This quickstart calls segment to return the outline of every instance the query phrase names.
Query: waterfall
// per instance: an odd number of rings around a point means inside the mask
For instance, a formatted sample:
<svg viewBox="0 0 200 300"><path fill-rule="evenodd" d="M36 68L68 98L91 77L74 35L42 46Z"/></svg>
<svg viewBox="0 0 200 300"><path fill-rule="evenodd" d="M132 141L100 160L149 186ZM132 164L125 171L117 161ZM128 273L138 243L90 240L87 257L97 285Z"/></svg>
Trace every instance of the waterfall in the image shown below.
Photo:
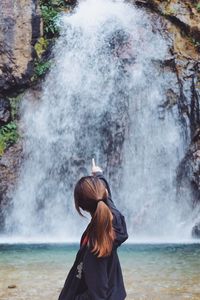
<svg viewBox="0 0 200 300"><path fill-rule="evenodd" d="M24 153L25 159L21 168L18 184L13 194L12 209L6 215L6 235L17 240L77 241L88 220L81 220L75 211L73 201L73 188L76 181L80 176L90 173L91 160L94 156L103 169L112 187L114 200L126 217L130 236L130 240L175 239L189 236L186 221L190 214L190 208L186 199L181 203L176 201L176 168L184 155L187 142L177 105L172 103L170 96L166 96L171 91L178 92L177 79L174 73L161 67L162 63L169 57L169 40L163 38L149 16L143 11L123 1L99 0L81 1L72 14L61 14L59 21L61 33L53 50L54 57L51 70L44 81L40 99L33 101L26 94L21 110L24 135Z"/></svg>

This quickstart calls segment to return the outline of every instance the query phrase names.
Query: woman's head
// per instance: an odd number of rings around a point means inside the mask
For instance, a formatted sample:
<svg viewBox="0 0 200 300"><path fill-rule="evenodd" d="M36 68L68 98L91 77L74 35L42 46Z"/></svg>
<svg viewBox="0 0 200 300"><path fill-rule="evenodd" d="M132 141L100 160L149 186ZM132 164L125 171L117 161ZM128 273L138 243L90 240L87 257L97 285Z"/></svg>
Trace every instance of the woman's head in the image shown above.
<svg viewBox="0 0 200 300"><path fill-rule="evenodd" d="M109 208L106 203L108 195L107 189L100 178L93 176L85 176L80 179L77 183L75 187L74 194L75 206L79 214L82 216L81 209L90 213L92 217L88 233L89 242L89 246L91 246L93 252L100 257L106 256L110 254L112 250L113 243L114 237L114 231L112 225L112 221L113 217L111 212Z"/></svg>
<svg viewBox="0 0 200 300"><path fill-rule="evenodd" d="M74 193L75 205L77 210L80 215L82 215L80 208L85 211L90 212L92 215L95 211L99 200L103 200L106 201L108 195L105 186L99 178L94 176L85 176L80 179L77 183L75 187Z"/></svg>

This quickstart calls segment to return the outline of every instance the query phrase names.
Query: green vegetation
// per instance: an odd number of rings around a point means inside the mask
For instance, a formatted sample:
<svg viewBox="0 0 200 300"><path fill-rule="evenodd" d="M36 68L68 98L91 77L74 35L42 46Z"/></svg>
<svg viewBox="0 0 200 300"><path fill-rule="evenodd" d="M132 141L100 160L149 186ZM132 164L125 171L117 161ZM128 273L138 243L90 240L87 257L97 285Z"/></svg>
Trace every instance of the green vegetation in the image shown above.
<svg viewBox="0 0 200 300"><path fill-rule="evenodd" d="M35 52L36 50L37 57L35 60L35 71L33 77L31 78L32 82L34 82L38 80L36 79L43 77L51 67L51 60L45 56L46 51L50 45L52 45L53 40L57 37L59 36L59 28L57 24L58 16L61 11L66 11L67 13L70 9L71 8L67 5L65 0L40 0L40 6L42 15L43 23L44 36L40 38L34 46Z"/></svg>
<svg viewBox="0 0 200 300"><path fill-rule="evenodd" d="M50 69L51 65L51 61L45 61L39 60L41 61L37 61L35 64L35 74L33 80L39 78L37 77L41 77L44 76L49 69Z"/></svg>
<svg viewBox="0 0 200 300"><path fill-rule="evenodd" d="M16 143L19 137L18 131L17 130L17 126L15 122L13 121L10 122L10 123L1 127L0 128L0 156L2 156L7 147L11 146L12 144Z"/></svg>
<svg viewBox="0 0 200 300"><path fill-rule="evenodd" d="M55 37L59 35L59 28L57 24L57 22L58 16L61 11L68 11L71 9L70 8L64 0L40 0L40 6L43 20L44 24L44 37L46 38L50 38Z"/></svg>
<svg viewBox="0 0 200 300"><path fill-rule="evenodd" d="M199 13L200 11L200 1L198 4L197 2L196 8Z"/></svg>
<svg viewBox="0 0 200 300"><path fill-rule="evenodd" d="M34 47L37 55L35 62L34 70L35 70L34 74L31 80L34 81L43 76L44 76L49 69L51 65L51 61L49 60L45 60L45 57L44 59L43 55L47 49L49 44L49 42L46 38L42 37L37 41L37 42Z"/></svg>
<svg viewBox="0 0 200 300"><path fill-rule="evenodd" d="M38 58L41 58L43 53L44 53L47 48L49 44L48 40L43 37L41 37L37 42L34 47L35 50Z"/></svg>
<svg viewBox="0 0 200 300"><path fill-rule="evenodd" d="M200 42L193 38L190 38L190 42L196 47L194 48L199 48L200 46Z"/></svg>
<svg viewBox="0 0 200 300"><path fill-rule="evenodd" d="M56 23L58 15L58 10L53 7L53 6L46 4L42 4L41 7L41 11L44 24L44 35L47 37L52 37L59 34L59 29Z"/></svg>
<svg viewBox="0 0 200 300"><path fill-rule="evenodd" d="M17 119L18 119L19 106L21 101L24 94L25 93L22 93L20 94L16 97L11 98L11 97L9 98L11 106L11 114L12 120Z"/></svg>
<svg viewBox="0 0 200 300"><path fill-rule="evenodd" d="M9 98L11 106L11 115L12 121L5 125L1 126L0 127L0 156L2 156L7 148L17 142L17 141L20 136L18 132L17 124L17 120L19 117L18 112L19 114L19 106L21 101L24 94L22 93L17 96L18 97Z"/></svg>
<svg viewBox="0 0 200 300"><path fill-rule="evenodd" d="M164 13L166 16L171 15L176 15L177 13L176 9L172 7L168 6L168 8L167 6Z"/></svg>

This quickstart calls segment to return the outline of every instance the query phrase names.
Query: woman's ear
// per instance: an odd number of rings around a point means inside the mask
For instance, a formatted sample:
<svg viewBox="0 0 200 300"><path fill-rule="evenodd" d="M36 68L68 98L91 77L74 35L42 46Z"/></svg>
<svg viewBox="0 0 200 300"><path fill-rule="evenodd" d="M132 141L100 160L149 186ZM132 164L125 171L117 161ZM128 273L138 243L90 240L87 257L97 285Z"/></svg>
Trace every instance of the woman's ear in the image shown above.
<svg viewBox="0 0 200 300"><path fill-rule="evenodd" d="M105 189L106 191L106 196L108 199L109 194L107 189Z"/></svg>

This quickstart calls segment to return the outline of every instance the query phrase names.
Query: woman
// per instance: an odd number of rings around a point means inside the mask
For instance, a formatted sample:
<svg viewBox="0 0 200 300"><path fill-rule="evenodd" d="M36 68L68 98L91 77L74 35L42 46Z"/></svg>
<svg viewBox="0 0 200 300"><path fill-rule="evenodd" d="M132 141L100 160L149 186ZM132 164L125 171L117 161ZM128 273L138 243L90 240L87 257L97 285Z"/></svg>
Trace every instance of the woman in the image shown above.
<svg viewBox="0 0 200 300"><path fill-rule="evenodd" d="M80 248L78 252L73 266L67 278L58 300L124 300L126 296L121 269L117 253L117 247L121 245L128 237L125 220L122 214L116 208L111 198L111 194L109 186L102 173L102 170L93 163L92 172L93 176L86 176L81 178L77 183L75 187L74 194L75 205L79 214L82 215L81 210L89 212L91 216L91 221L83 234L81 239Z"/></svg>

